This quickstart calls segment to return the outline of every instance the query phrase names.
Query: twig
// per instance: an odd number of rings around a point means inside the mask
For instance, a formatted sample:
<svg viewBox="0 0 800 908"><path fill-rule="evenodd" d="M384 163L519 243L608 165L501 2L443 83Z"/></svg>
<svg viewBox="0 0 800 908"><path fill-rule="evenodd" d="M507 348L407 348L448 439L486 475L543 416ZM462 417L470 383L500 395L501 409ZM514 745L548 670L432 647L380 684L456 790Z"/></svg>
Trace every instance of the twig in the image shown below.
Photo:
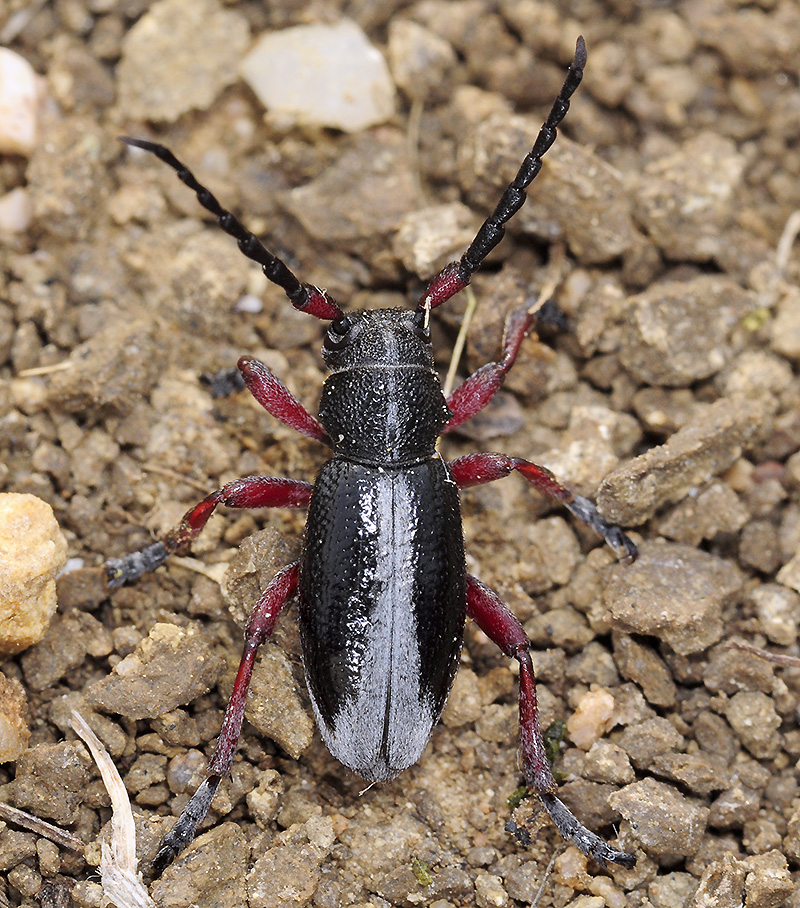
<svg viewBox="0 0 800 908"><path fill-rule="evenodd" d="M776 251L776 264L779 271L783 276L787 268L792 246L800 230L800 210L792 213L787 220L780 238Z"/></svg>
<svg viewBox="0 0 800 908"><path fill-rule="evenodd" d="M43 837L48 839L65 848L82 854L86 846L82 840L67 831L25 812L4 803L0 802L0 818L6 820L30 830Z"/></svg>
<svg viewBox="0 0 800 908"><path fill-rule="evenodd" d="M467 304L457 338L454 345L443 390L444 396L449 397L454 385L459 364L477 305L477 298L472 289L469 285L464 291Z"/></svg>
<svg viewBox="0 0 800 908"><path fill-rule="evenodd" d="M421 178L420 156L419 151L421 128L421 122L424 106L422 99L415 99L412 103L409 113L407 134L411 171L420 199L427 203L426 193Z"/></svg>
<svg viewBox="0 0 800 908"><path fill-rule="evenodd" d="M750 653L775 664L783 666L794 667L800 667L800 657L783 654L774 653L747 643L736 641L730 641L727 647L738 649L742 651Z"/></svg>
<svg viewBox="0 0 800 908"><path fill-rule="evenodd" d="M155 465L145 463L140 465L144 471L164 476L184 483L198 490L205 495L208 491L208 486L201 483L177 471Z"/></svg>
<svg viewBox="0 0 800 908"><path fill-rule="evenodd" d="M24 30L39 11L45 4L48 0L35 0L33 2L11 14L8 18L0 31L0 45L6 46L11 44L14 39Z"/></svg>
<svg viewBox="0 0 800 908"><path fill-rule="evenodd" d="M74 368L75 363L70 360L65 360L60 362L48 365L24 369L17 373L17 377L33 377L52 374L57 372L64 371Z"/></svg>
<svg viewBox="0 0 800 908"><path fill-rule="evenodd" d="M530 908L538 908L545 891L546 886L553 871L556 860L562 849L557 849L553 854L547 867L545 870L543 878L539 888L531 904Z"/></svg>
<svg viewBox="0 0 800 908"><path fill-rule="evenodd" d="M566 259L566 250L563 242L559 242L552 245L545 275L537 297L528 311L534 312L553 297L562 280L564 267Z"/></svg>

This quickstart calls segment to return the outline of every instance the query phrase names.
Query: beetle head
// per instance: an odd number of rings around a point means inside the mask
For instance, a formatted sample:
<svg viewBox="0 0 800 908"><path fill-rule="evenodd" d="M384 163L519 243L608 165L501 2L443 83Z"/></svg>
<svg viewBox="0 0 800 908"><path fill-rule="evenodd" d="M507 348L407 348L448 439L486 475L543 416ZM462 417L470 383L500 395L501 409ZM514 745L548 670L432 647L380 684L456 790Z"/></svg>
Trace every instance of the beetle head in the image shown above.
<svg viewBox="0 0 800 908"><path fill-rule="evenodd" d="M349 368L367 367L373 365L403 365L433 368L428 319L423 311L411 311L403 309L380 309L348 313L333 321L328 330L322 350L322 356L330 370L334 372Z"/></svg>

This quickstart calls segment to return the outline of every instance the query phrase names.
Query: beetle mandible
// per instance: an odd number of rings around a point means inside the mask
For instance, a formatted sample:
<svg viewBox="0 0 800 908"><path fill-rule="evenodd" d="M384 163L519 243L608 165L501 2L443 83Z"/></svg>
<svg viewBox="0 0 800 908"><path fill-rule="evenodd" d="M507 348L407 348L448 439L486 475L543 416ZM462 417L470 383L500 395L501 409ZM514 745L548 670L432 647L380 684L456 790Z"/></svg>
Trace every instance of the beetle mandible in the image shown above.
<svg viewBox="0 0 800 908"><path fill-rule="evenodd" d="M281 570L270 582L253 608L245 633L244 651L208 774L159 848L153 868L159 874L192 839L222 779L229 773L241 729L247 691L258 647L269 638L281 610L297 590L304 668L317 725L328 748L338 760L371 782L389 780L419 760L444 707L457 668L467 614L519 667L520 750L526 783L540 798L562 835L599 862L633 866L634 855L613 848L585 827L555 795L556 784L546 756L538 715L530 645L522 626L494 592L466 572L458 491L518 472L538 491L557 499L604 538L620 556L635 558L636 548L620 528L607 524L590 501L569 491L543 466L498 453L471 454L447 464L435 449L438 437L455 429L485 407L499 389L537 315L526 306L514 310L506 321L501 358L478 369L445 400L432 360L429 313L463 289L504 234L507 221L521 208L583 75L586 59L585 43L580 37L566 79L530 152L460 260L446 266L429 284L414 310L386 309L345 314L326 292L302 282L225 208L167 148L147 140L123 139L168 163L248 257L261 265L267 278L282 288L296 309L331 323L321 353L331 373L324 384L317 420L265 366L250 356L237 363L247 387L261 405L278 420L333 449L314 483L257 475L226 484L191 509L171 533L146 549L104 563L109 586L118 586L154 569L197 536L215 508L308 507L303 558Z"/></svg>

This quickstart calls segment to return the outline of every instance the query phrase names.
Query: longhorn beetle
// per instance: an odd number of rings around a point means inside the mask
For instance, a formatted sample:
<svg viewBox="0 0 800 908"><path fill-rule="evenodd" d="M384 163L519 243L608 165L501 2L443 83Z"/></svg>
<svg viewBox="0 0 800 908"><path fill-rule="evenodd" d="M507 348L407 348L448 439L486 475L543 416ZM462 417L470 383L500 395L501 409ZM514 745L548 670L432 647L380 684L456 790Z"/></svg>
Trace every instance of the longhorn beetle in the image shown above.
<svg viewBox="0 0 800 908"><path fill-rule="evenodd" d="M526 782L539 797L563 836L600 862L633 866L635 856L615 849L584 827L555 794L556 785L546 756L538 715L533 665L523 627L493 591L466 573L458 491L518 472L537 490L561 501L577 517L598 532L620 556L635 558L636 548L620 528L607 524L590 501L574 494L541 465L498 453L470 454L447 464L435 450L438 437L457 428L487 405L501 385L537 315L524 306L513 311L506 321L501 358L480 368L445 400L432 360L429 313L460 291L504 235L506 222L521 208L583 75L586 59L585 43L580 37L564 84L519 171L461 259L446 266L430 283L414 310L386 309L345 314L326 292L302 282L225 208L167 148L151 142L127 138L122 141L150 152L172 167L248 258L259 263L268 279L281 287L297 310L330 322L321 354L331 373L324 384L317 420L263 364L246 355L237 363L247 387L261 405L278 420L333 449L314 483L259 475L230 482L189 510L177 527L157 543L104 565L110 587L120 585L156 568L198 535L217 506L308 508L303 556L274 576L255 605L246 628L244 650L208 774L157 851L153 870L159 874L192 839L223 777L229 773L241 729L247 692L258 647L268 639L285 604L299 590L299 616L305 674L317 725L332 755L368 781L389 780L419 760L443 709L457 668L467 614L520 668L519 712L521 757Z"/></svg>

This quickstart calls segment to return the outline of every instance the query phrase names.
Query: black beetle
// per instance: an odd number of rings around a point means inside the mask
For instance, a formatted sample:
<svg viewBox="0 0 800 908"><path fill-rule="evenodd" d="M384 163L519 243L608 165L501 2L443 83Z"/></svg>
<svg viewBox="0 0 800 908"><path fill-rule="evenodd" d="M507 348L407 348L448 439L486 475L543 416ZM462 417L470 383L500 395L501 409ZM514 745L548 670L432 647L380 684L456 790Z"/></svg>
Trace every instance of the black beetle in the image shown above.
<svg viewBox="0 0 800 908"><path fill-rule="evenodd" d="M572 493L543 467L501 454L474 454L446 464L436 450L437 439L475 415L496 393L538 315L525 306L513 311L506 322L502 358L475 371L446 401L431 357L429 313L462 289L503 235L506 222L520 209L582 78L587 54L582 37L562 88L530 153L462 258L444 268L430 284L414 310L374 310L345 315L327 293L302 282L250 232L162 145L135 139L122 140L153 153L173 168L246 255L261 264L267 277L283 288L295 308L330 322L322 353L331 374L325 382L317 421L262 363L243 356L238 365L246 385L267 411L286 424L334 449L314 484L285 478L251 477L227 484L189 511L175 530L143 551L105 562L109 586L117 586L157 567L197 536L218 504L236 508L309 506L303 559L275 575L254 607L246 631L244 652L207 777L161 845L153 869L160 873L193 837L223 777L228 774L241 729L246 696L257 649L269 636L281 609L298 587L305 673L317 723L331 754L371 782L388 780L419 760L445 704L457 668L467 614L520 666L520 743L525 776L564 836L598 861L633 866L635 856L615 849L584 827L557 798L539 723L529 642L518 620L489 588L466 573L458 490L520 472L537 490L559 499L625 557L635 557L636 548L619 528L606 524L590 501Z"/></svg>

